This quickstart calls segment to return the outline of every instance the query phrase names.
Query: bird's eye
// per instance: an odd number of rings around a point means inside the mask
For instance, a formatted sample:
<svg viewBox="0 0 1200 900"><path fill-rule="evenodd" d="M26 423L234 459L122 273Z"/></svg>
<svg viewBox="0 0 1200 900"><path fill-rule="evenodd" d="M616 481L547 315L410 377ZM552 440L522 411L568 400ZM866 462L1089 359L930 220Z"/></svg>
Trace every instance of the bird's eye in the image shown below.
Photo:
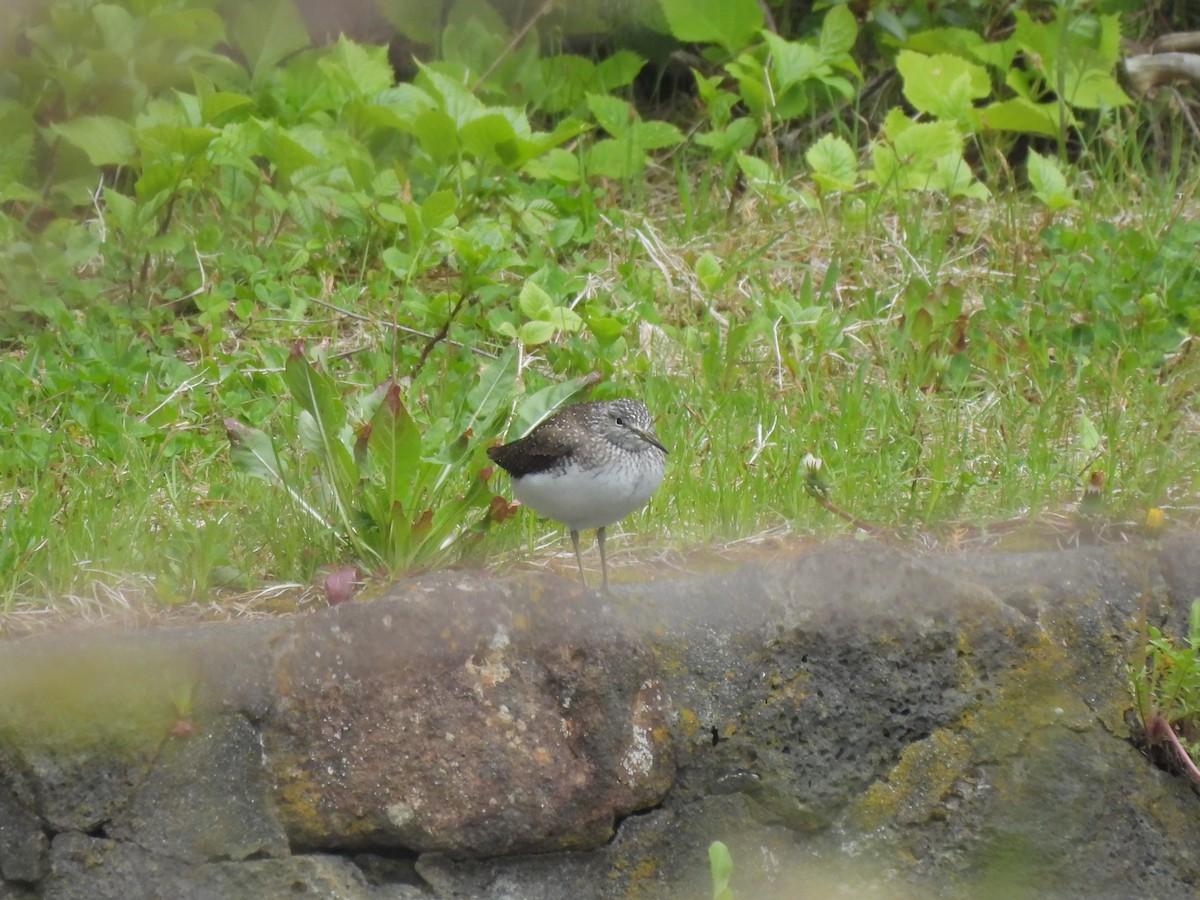
<svg viewBox="0 0 1200 900"><path fill-rule="evenodd" d="M619 426L623 426L625 423L623 417L619 416L615 416L615 423Z"/></svg>

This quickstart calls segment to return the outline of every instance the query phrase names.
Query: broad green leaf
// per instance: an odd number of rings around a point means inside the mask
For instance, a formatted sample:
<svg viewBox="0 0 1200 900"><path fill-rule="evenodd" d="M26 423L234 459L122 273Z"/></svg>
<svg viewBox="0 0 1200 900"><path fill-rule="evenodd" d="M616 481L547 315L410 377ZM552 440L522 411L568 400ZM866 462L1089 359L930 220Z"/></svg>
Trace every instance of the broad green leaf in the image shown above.
<svg viewBox="0 0 1200 900"><path fill-rule="evenodd" d="M319 67L334 81L341 85L347 95L372 96L391 87L395 80L394 72L388 60L386 46L367 46L356 42L342 35L329 53L320 60Z"/></svg>
<svg viewBox="0 0 1200 900"><path fill-rule="evenodd" d="M426 230L432 229L442 224L454 214L458 206L458 199L454 191L442 190L430 194L421 205L421 221Z"/></svg>
<svg viewBox="0 0 1200 900"><path fill-rule="evenodd" d="M326 373L317 371L304 356L302 345L298 342L290 351L284 372L284 380L294 400L300 407L314 417L323 434L338 436L346 423L346 409L333 381Z"/></svg>
<svg viewBox="0 0 1200 900"><path fill-rule="evenodd" d="M829 191L852 190L857 184L857 156L853 148L842 137L826 134L815 143L804 156L813 171L813 178L822 189Z"/></svg>
<svg viewBox="0 0 1200 900"><path fill-rule="evenodd" d="M523 168L524 172L533 178L557 181L564 183L574 183L579 181L581 177L579 159L576 154L561 148L553 148L540 156L527 162Z"/></svg>
<svg viewBox="0 0 1200 900"><path fill-rule="evenodd" d="M754 140L758 131L757 123L748 117L740 117L732 121L723 129L696 135L694 139L698 144L711 148L718 157L728 157L739 151L746 149Z"/></svg>
<svg viewBox="0 0 1200 900"><path fill-rule="evenodd" d="M614 138L624 135L629 129L632 123L637 121L637 115L629 103L619 97L589 93L586 98L588 106L599 125Z"/></svg>
<svg viewBox="0 0 1200 900"><path fill-rule="evenodd" d="M568 402L573 400L597 381L595 373L551 385L524 397L518 405L512 417L507 433L509 441L525 436L539 424Z"/></svg>
<svg viewBox="0 0 1200 900"><path fill-rule="evenodd" d="M435 161L444 162L454 157L459 149L458 131L453 119L442 109L434 109L417 116L414 130L421 146Z"/></svg>
<svg viewBox="0 0 1200 900"><path fill-rule="evenodd" d="M729 884L733 874L733 861L727 846L722 841L713 841L709 846L708 851L713 891L713 900L732 900L733 894Z"/></svg>
<svg viewBox="0 0 1200 900"><path fill-rule="evenodd" d="M51 129L68 142L85 152L90 162L95 166L116 165L130 165L136 161L136 149L133 126L117 118L106 116L83 116L67 122L51 124Z"/></svg>
<svg viewBox="0 0 1200 900"><path fill-rule="evenodd" d="M112 4L100 3L92 7L92 14L103 36L105 47L127 57L133 56L140 26L125 7Z"/></svg>
<svg viewBox="0 0 1200 900"><path fill-rule="evenodd" d="M519 359L515 347L508 347L498 358L488 364L480 374L479 379L466 395L466 419L463 430L476 429L480 423L488 423L510 396L513 390L518 371Z"/></svg>
<svg viewBox="0 0 1200 900"><path fill-rule="evenodd" d="M988 96L991 92L991 85L986 70L959 57L943 54L927 56L909 51L901 51L897 58L897 67L904 80L903 94L917 110L942 118L960 119L969 111L970 101Z"/></svg>
<svg viewBox="0 0 1200 900"><path fill-rule="evenodd" d="M311 38L303 17L292 0L256 0L256 2L236 4L230 32L232 42L246 60L255 84L270 76L279 62L289 55L310 45Z"/></svg>
<svg viewBox="0 0 1200 900"><path fill-rule="evenodd" d="M557 329L552 323L542 320L534 320L522 324L518 329L518 338L525 346L535 346L549 341L554 335Z"/></svg>
<svg viewBox="0 0 1200 900"><path fill-rule="evenodd" d="M990 104L974 112L977 130L1012 131L1034 133L1054 137L1059 134L1058 119L1060 106L1055 102L1038 103L1019 97Z"/></svg>
<svg viewBox="0 0 1200 900"><path fill-rule="evenodd" d="M594 89L602 93L608 93L630 85L646 64L646 59L629 50L620 50L595 65L595 82Z"/></svg>
<svg viewBox="0 0 1200 900"><path fill-rule="evenodd" d="M788 90L794 85L822 74L831 74L831 71L811 44L786 40L771 32L764 32L764 38L770 50L770 68L773 78L773 86L777 96Z"/></svg>
<svg viewBox="0 0 1200 900"><path fill-rule="evenodd" d="M588 175L618 179L632 178L641 174L648 161L646 156L634 142L626 138L621 140L607 139L596 142L588 151L586 170Z"/></svg>
<svg viewBox="0 0 1200 900"><path fill-rule="evenodd" d="M674 146L682 142L684 137L681 131L673 124L657 120L650 121L640 121L633 124L628 135L631 141L644 150L651 150Z"/></svg>
<svg viewBox="0 0 1200 900"><path fill-rule="evenodd" d="M527 279L522 286L518 299L518 308L528 318L535 319L541 317L554 306L553 299L544 289L531 280Z"/></svg>
<svg viewBox="0 0 1200 900"><path fill-rule="evenodd" d="M679 41L718 44L733 53L753 42L764 23L763 12L756 0L658 0L672 34Z"/></svg>
<svg viewBox="0 0 1200 900"><path fill-rule="evenodd" d="M1052 210L1059 210L1076 205L1076 199L1057 161L1030 148L1026 163L1029 182L1033 186L1036 196Z"/></svg>
<svg viewBox="0 0 1200 900"><path fill-rule="evenodd" d="M823 20L819 43L821 54L827 60L849 53L853 48L858 36L858 26L856 18L847 5L840 4L830 7Z"/></svg>
<svg viewBox="0 0 1200 900"><path fill-rule="evenodd" d="M1101 441L1101 437L1099 432L1092 420L1085 414L1081 412L1079 423L1079 435L1080 445L1085 452L1094 452L1100 445Z"/></svg>
<svg viewBox="0 0 1200 900"><path fill-rule="evenodd" d="M273 442L269 435L262 431L243 424L231 418L226 418L224 423L230 444L230 457L235 466L253 477L268 481L282 484L284 480L285 466L284 460L277 452Z"/></svg>
<svg viewBox="0 0 1200 900"><path fill-rule="evenodd" d="M234 117L230 114L236 111L253 109L254 101L246 95L229 92L215 92L205 96L202 103L201 119L204 123L213 124L220 124Z"/></svg>
<svg viewBox="0 0 1200 900"><path fill-rule="evenodd" d="M707 287L711 289L722 280L723 270L718 258L709 251L705 251L696 262L695 272L700 281Z"/></svg>

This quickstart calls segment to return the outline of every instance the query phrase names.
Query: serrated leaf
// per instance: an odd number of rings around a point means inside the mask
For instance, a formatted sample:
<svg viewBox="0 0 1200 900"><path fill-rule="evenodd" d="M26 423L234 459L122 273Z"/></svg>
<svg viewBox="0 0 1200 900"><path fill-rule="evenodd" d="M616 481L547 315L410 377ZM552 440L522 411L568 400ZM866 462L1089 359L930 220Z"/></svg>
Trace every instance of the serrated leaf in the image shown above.
<svg viewBox="0 0 1200 900"><path fill-rule="evenodd" d="M586 98L589 109L599 125L613 137L620 137L628 131L632 123L637 120L636 114L628 102L614 96L589 93Z"/></svg>
<svg viewBox="0 0 1200 900"><path fill-rule="evenodd" d="M108 116L85 116L66 122L51 124L51 129L69 143L83 151L94 166L116 165L129 165L136 161L136 147L133 127L120 119Z"/></svg>
<svg viewBox="0 0 1200 900"><path fill-rule="evenodd" d="M805 158L813 172L813 178L823 190L852 190L857 184L857 156L854 150L843 138L826 134L815 143L805 154Z"/></svg>
<svg viewBox="0 0 1200 900"><path fill-rule="evenodd" d="M1051 209L1056 211L1075 205L1077 201L1057 161L1030 148L1027 158L1027 175L1037 197Z"/></svg>
<svg viewBox="0 0 1200 900"><path fill-rule="evenodd" d="M644 152L634 143L627 139L606 139L597 142L588 150L586 170L589 175L619 179L631 178L641 174L648 161Z"/></svg>

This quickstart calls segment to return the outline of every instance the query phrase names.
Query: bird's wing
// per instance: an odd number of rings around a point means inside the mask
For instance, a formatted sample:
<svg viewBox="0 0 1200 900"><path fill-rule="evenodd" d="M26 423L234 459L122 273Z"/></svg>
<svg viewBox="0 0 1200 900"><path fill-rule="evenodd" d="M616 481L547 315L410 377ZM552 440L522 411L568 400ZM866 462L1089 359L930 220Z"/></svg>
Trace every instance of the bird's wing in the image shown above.
<svg viewBox="0 0 1200 900"><path fill-rule="evenodd" d="M572 445L565 429L553 420L547 420L525 437L499 447L490 448L487 452L489 457L514 477L543 472L553 467L561 457L570 453Z"/></svg>

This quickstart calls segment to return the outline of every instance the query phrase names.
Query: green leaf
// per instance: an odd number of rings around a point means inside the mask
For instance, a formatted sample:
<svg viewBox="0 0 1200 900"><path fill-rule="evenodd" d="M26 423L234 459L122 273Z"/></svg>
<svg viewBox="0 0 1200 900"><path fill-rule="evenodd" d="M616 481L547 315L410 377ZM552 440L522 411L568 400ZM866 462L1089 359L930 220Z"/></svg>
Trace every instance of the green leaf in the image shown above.
<svg viewBox="0 0 1200 900"><path fill-rule="evenodd" d="M672 34L679 41L718 44L731 53L738 51L752 42L764 25L763 12L756 0L658 0Z"/></svg>
<svg viewBox="0 0 1200 900"><path fill-rule="evenodd" d="M856 18L847 5L840 4L830 7L823 20L819 43L821 54L825 59L830 60L847 53L852 49L857 39L858 27Z"/></svg>
<svg viewBox="0 0 1200 900"><path fill-rule="evenodd" d="M633 178L641 174L648 161L646 155L636 143L627 139L620 140L606 139L597 142L588 150L586 160L586 170L589 175L619 179Z"/></svg>
<svg viewBox="0 0 1200 900"><path fill-rule="evenodd" d="M566 184L577 183L581 177L579 158L576 154L561 148L554 148L538 157L526 163L522 170L532 178L557 181Z"/></svg>
<svg viewBox="0 0 1200 900"><path fill-rule="evenodd" d="M812 170L814 180L822 190L833 191L851 190L857 186L857 156L853 148L843 138L826 134L815 143L805 154L805 158Z"/></svg>
<svg viewBox="0 0 1200 900"><path fill-rule="evenodd" d="M593 374L553 384L525 397L517 407L512 417L507 433L509 440L514 440L527 435L539 424L568 402L574 399L596 382L597 377Z"/></svg>
<svg viewBox="0 0 1200 900"><path fill-rule="evenodd" d="M729 884L733 870L733 861L727 846L722 841L713 841L708 848L708 852L713 889L713 900L732 900L733 895Z"/></svg>
<svg viewBox="0 0 1200 900"><path fill-rule="evenodd" d="M1100 445L1101 441L1101 437L1099 432L1092 420L1085 414L1081 413L1079 423L1079 436L1080 444L1084 451L1089 453L1095 451Z"/></svg>
<svg viewBox="0 0 1200 900"><path fill-rule="evenodd" d="M699 279L707 288L711 289L722 280L723 273L722 266L717 258L710 251L705 251L697 261L695 267L695 273Z"/></svg>
<svg viewBox="0 0 1200 900"><path fill-rule="evenodd" d="M51 129L69 143L84 151L92 164L96 166L133 164L137 158L133 127L120 119L107 116L84 116L67 122L51 124Z"/></svg>
<svg viewBox="0 0 1200 900"><path fill-rule="evenodd" d="M1027 158L1027 174L1036 196L1052 210L1057 211L1077 204L1077 202L1057 161L1030 148Z"/></svg>
<svg viewBox="0 0 1200 900"><path fill-rule="evenodd" d="M458 198L454 191L442 190L430 194L421 205L421 221L426 230L437 227L454 215L458 205Z"/></svg>
<svg viewBox="0 0 1200 900"><path fill-rule="evenodd" d="M257 0L252 3L245 3L234 5L235 15L230 31L231 41L246 59L255 85L273 73L277 64L287 56L309 46L311 39L303 17L292 0Z"/></svg>
<svg viewBox="0 0 1200 900"><path fill-rule="evenodd" d="M601 95L589 93L586 97L588 106L599 125L613 137L619 137L623 135L629 130L631 123L637 120L637 115L628 102L618 97L607 95Z"/></svg>
<svg viewBox="0 0 1200 900"><path fill-rule="evenodd" d="M943 54L928 56L905 50L897 56L897 67L904 80L903 94L917 110L942 118L961 119L969 111L970 101L988 96L991 92L991 85L986 70L959 57Z"/></svg>
<svg viewBox="0 0 1200 900"><path fill-rule="evenodd" d="M234 465L251 476L265 481L284 484L285 463L277 452L273 442L269 435L262 431L243 424L232 418L226 418L224 423L230 444L230 458Z"/></svg>
<svg viewBox="0 0 1200 900"><path fill-rule="evenodd" d="M411 510L419 498L414 495L414 488L419 482L418 474L422 465L421 453L422 447L421 434L403 404L399 385L391 384L371 421L367 446L370 471L381 478L387 504L398 503Z"/></svg>
<svg viewBox="0 0 1200 900"><path fill-rule="evenodd" d="M527 279L522 286L518 299L518 307L525 316L532 319L540 318L545 312L553 307L553 300L547 292L533 281Z"/></svg>
<svg viewBox="0 0 1200 900"><path fill-rule="evenodd" d="M522 324L518 330L518 338L525 346L533 346L544 343L552 338L557 329L552 323L542 320L534 320Z"/></svg>
<svg viewBox="0 0 1200 900"><path fill-rule="evenodd" d="M1052 102L1038 103L1019 97L990 104L975 111L973 115L977 130L983 131L990 130L1024 132L1056 137L1059 132L1059 104Z"/></svg>

